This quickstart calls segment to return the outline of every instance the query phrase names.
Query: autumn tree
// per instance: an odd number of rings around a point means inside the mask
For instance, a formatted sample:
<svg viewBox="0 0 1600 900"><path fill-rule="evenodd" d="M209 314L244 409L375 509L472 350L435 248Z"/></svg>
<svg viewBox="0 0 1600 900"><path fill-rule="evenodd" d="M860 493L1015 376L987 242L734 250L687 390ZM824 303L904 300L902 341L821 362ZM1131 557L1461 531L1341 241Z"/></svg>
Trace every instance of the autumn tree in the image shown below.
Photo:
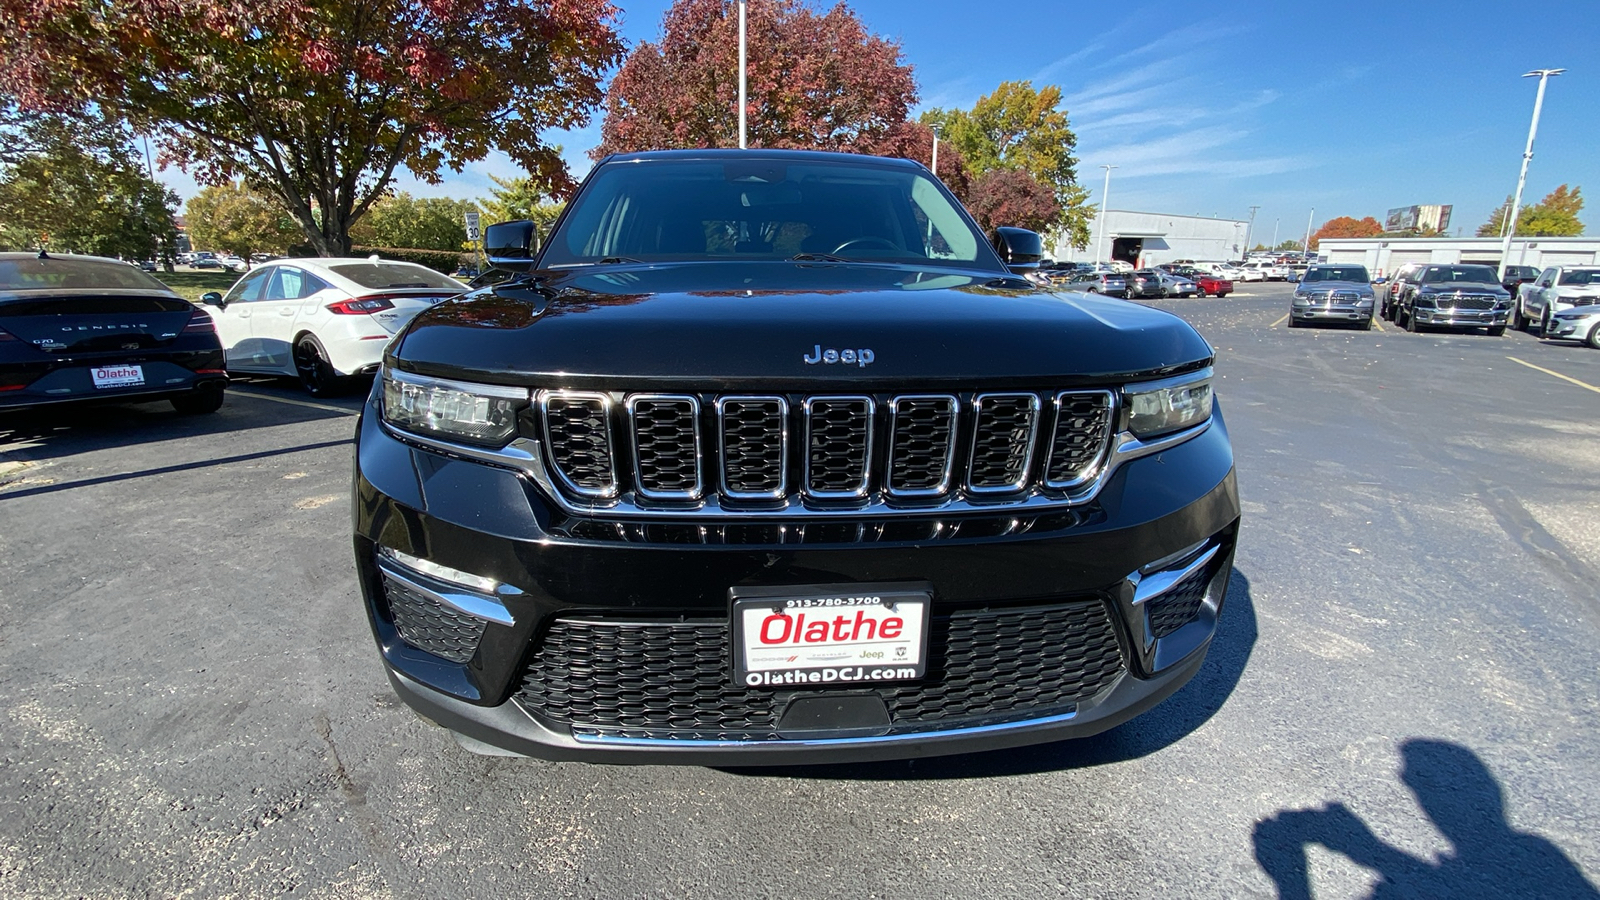
<svg viewBox="0 0 1600 900"><path fill-rule="evenodd" d="M351 228L353 243L375 247L424 249L446 251L461 251L467 240L465 228L465 213L480 211L478 205L472 201L447 198L417 198L404 191L377 201L363 220Z"/></svg>
<svg viewBox="0 0 1600 900"><path fill-rule="evenodd" d="M13 103L0 102L0 237L0 249L20 250L47 247L53 250L132 259L162 259L170 262L175 254L177 233L174 218L178 197L148 176L146 165L123 122L87 106L68 113L29 113Z"/></svg>
<svg viewBox="0 0 1600 900"><path fill-rule="evenodd" d="M1575 236L1583 234L1585 225L1577 218L1583 207L1581 188L1570 188L1564 183L1536 204L1524 207L1517 215L1515 235L1528 237L1547 236ZM1508 196L1504 204L1496 209L1487 221L1477 229L1477 236L1500 236L1513 198Z"/></svg>
<svg viewBox="0 0 1600 900"><path fill-rule="evenodd" d="M497 149L563 192L573 185L559 154L540 137L546 129L583 126L601 98L600 77L621 58L623 46L613 27L615 9L608 0L282 0L106 3L95 0L0 0L0 85L32 109L78 107L85 100L117 113L160 140L164 161L175 162L207 185L239 180L278 199L320 255L340 255L350 250L349 228L386 194L399 167L435 184L443 167L456 169Z"/></svg>
<svg viewBox="0 0 1600 900"><path fill-rule="evenodd" d="M206 186L185 205L186 228L193 248L230 253L248 261L255 253L284 253L302 237L302 231L274 199L238 183Z"/></svg>
<svg viewBox="0 0 1600 900"><path fill-rule="evenodd" d="M1568 185L1563 184L1545 197L1536 205L1526 208L1518 215L1516 233L1523 236L1576 236L1584 233L1584 224L1577 218L1583 207L1581 188L1573 188L1569 191Z"/></svg>
<svg viewBox="0 0 1600 900"><path fill-rule="evenodd" d="M1052 191L1024 171L995 169L979 177L973 184L967 205L969 210L986 232L1004 224L1036 231L1046 231L1059 223L1062 211Z"/></svg>
<svg viewBox="0 0 1600 900"><path fill-rule="evenodd" d="M900 44L872 34L843 2L821 13L804 0L749 0L747 18L747 135L751 147L846 151L890 155L917 94L911 67L902 62ZM660 41L639 43L628 56L606 94L601 143L593 155L660 149L738 146L738 52L736 0L676 0L664 16Z"/></svg>
<svg viewBox="0 0 1600 900"><path fill-rule="evenodd" d="M1340 216L1327 221L1311 238L1311 248L1316 249L1323 238L1360 238L1380 236L1383 232L1383 226L1374 218L1369 216L1359 220L1348 216Z"/></svg>

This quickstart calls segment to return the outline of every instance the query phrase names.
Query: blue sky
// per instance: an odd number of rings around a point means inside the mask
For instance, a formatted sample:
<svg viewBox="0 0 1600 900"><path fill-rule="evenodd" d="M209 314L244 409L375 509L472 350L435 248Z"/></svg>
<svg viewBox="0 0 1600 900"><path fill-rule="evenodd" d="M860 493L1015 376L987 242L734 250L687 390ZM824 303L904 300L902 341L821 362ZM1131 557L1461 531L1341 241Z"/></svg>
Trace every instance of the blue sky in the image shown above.
<svg viewBox="0 0 1600 900"><path fill-rule="evenodd" d="M850 5L872 31L899 40L921 88L920 107L968 107L1004 79L1058 85L1078 141L1079 175L1099 204L1105 164L1114 164L1110 207L1244 219L1256 205L1255 241L1300 237L1314 207L1316 224L1338 215L1382 217L1390 207L1431 203L1454 204L1452 227L1470 235L1513 190L1538 81L1518 77L1529 69L1566 67L1569 72L1550 81L1523 202L1535 202L1563 182L1595 194L1583 216L1591 234L1600 233L1600 0L1548 0L1520 5L1469 0L1352 0L1336 3L1162 1L1107 3L1037 0L977 3L966 0L852 0ZM474 197L488 193L488 174L519 175L505 158L492 156L435 186L404 180L397 187L417 194ZM630 43L655 39L669 0L615 0L623 11L622 32ZM577 174L589 167L585 152L598 142L598 123L583 131L554 135ZM194 183L171 169L167 179L187 199Z"/></svg>

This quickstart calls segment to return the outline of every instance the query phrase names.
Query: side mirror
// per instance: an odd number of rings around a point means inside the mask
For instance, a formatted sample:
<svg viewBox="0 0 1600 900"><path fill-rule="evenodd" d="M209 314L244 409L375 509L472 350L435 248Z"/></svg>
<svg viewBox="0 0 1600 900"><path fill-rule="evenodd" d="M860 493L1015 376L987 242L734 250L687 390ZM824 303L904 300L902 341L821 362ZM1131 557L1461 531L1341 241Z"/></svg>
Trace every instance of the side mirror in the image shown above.
<svg viewBox="0 0 1600 900"><path fill-rule="evenodd" d="M1372 284L1383 284L1387 283L1387 278L1383 276L1378 276L1377 278L1373 279Z"/></svg>
<svg viewBox="0 0 1600 900"><path fill-rule="evenodd" d="M222 293L214 291L210 291L202 294L200 298L202 305L213 306L220 308L224 306Z"/></svg>
<svg viewBox="0 0 1600 900"><path fill-rule="evenodd" d="M487 226L484 233L484 251L491 266L505 270L525 272L532 268L534 252L537 248L537 234L535 224L529 220L516 220Z"/></svg>
<svg viewBox="0 0 1600 900"><path fill-rule="evenodd" d="M1035 232L1020 228L1006 226L996 227L992 240L993 247L1002 260L1013 273L1023 275L1030 271L1037 270L1044 255L1043 238Z"/></svg>

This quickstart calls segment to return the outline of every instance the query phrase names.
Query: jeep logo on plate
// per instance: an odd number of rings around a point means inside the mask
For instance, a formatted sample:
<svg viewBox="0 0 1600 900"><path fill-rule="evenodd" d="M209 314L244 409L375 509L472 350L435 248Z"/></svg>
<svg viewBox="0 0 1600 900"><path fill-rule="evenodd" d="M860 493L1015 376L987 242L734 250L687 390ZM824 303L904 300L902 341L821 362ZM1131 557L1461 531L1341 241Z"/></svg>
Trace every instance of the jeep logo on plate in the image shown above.
<svg viewBox="0 0 1600 900"><path fill-rule="evenodd" d="M819 345L814 345L813 351L809 354L803 354L802 359L807 365L826 364L843 364L864 367L875 361L875 353L868 348L838 350L833 348L824 349Z"/></svg>

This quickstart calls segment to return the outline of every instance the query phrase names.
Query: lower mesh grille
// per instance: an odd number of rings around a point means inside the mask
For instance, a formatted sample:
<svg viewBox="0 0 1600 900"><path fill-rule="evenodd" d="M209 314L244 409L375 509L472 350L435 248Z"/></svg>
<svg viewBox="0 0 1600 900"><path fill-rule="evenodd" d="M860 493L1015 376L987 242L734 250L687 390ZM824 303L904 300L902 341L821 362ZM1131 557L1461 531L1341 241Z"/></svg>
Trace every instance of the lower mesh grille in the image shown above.
<svg viewBox="0 0 1600 900"><path fill-rule="evenodd" d="M391 578L384 577L383 585L393 623L406 643L416 648L456 663L466 663L476 653L487 624L484 620L451 609Z"/></svg>
<svg viewBox="0 0 1600 900"><path fill-rule="evenodd" d="M778 720L790 696L825 692L756 690L732 683L729 628L725 619L637 623L563 617L554 621L537 646L516 699L528 710L552 723L627 737L776 740ZM1051 606L962 612L931 619L927 677L919 682L875 688L890 710L892 732L938 730L1060 713L1106 689L1123 670L1123 659L1105 603L1097 599Z"/></svg>
<svg viewBox="0 0 1600 900"><path fill-rule="evenodd" d="M1150 634L1159 639L1174 633L1197 618L1214 566L1201 568L1170 589L1147 602L1147 612Z"/></svg>

